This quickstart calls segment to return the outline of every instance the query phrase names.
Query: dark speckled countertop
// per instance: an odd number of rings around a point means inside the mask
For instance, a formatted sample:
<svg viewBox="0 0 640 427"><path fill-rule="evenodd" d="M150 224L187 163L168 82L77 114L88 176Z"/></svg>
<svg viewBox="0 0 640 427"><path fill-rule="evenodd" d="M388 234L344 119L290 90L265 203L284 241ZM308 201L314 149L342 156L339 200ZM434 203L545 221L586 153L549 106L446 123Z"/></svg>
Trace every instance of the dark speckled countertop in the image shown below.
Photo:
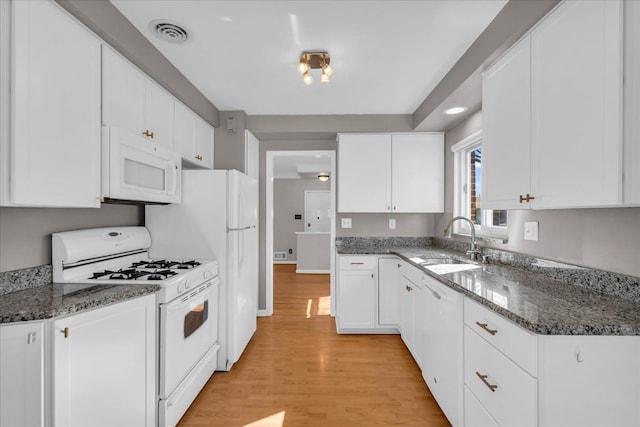
<svg viewBox="0 0 640 427"><path fill-rule="evenodd" d="M7 323L49 319L79 312L154 293L161 288L157 285L103 285L82 289L74 292L73 287L78 285L68 285L50 284L5 294L0 297L0 324ZM63 295L63 286L67 286L67 294Z"/></svg>
<svg viewBox="0 0 640 427"><path fill-rule="evenodd" d="M434 246L387 246L373 245L369 247L344 245L336 247L338 254L393 254L412 264L427 274L532 332L545 335L640 335L640 303L612 295L608 295L547 277L543 272L532 272L504 265L492 264L479 265L476 269L445 274L436 274L414 262L411 258L422 257L450 257L471 262L461 253ZM549 262L549 269L554 268L553 262Z"/></svg>

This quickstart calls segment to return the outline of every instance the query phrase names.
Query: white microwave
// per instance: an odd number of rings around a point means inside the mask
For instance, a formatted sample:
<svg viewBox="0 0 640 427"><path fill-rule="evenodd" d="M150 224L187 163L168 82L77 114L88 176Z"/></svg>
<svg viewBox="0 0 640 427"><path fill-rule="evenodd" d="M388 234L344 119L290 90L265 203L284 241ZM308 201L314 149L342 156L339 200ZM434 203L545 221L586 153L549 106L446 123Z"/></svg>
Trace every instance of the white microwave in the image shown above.
<svg viewBox="0 0 640 427"><path fill-rule="evenodd" d="M105 202L181 203L181 158L179 154L158 145L153 141L124 129L111 126L102 126L102 197Z"/></svg>

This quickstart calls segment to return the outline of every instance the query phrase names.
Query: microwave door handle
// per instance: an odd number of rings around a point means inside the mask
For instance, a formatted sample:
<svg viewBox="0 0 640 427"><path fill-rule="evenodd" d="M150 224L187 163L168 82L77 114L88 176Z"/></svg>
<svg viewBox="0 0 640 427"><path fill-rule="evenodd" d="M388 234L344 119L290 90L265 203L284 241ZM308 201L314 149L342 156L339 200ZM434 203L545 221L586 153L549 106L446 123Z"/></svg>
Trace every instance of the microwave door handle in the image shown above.
<svg viewBox="0 0 640 427"><path fill-rule="evenodd" d="M175 195L177 187L178 175L177 177L178 171L178 169L175 162L173 160L169 160L167 163L172 172L172 176L171 189L168 194L171 195Z"/></svg>

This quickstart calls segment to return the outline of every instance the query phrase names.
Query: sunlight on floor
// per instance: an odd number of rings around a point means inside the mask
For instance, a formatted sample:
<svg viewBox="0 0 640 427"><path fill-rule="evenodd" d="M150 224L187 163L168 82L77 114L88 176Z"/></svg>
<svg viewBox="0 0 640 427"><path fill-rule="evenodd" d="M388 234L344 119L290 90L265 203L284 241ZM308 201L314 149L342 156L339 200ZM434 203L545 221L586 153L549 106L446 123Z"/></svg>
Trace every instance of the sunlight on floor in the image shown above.
<svg viewBox="0 0 640 427"><path fill-rule="evenodd" d="M284 425L285 411L280 412L272 415L256 421L245 425L244 427L281 427Z"/></svg>
<svg viewBox="0 0 640 427"><path fill-rule="evenodd" d="M307 300L306 317L310 319L311 315L330 315L330 308L331 300L329 296L318 298L317 308L313 313L311 308L314 306L314 302L311 298Z"/></svg>

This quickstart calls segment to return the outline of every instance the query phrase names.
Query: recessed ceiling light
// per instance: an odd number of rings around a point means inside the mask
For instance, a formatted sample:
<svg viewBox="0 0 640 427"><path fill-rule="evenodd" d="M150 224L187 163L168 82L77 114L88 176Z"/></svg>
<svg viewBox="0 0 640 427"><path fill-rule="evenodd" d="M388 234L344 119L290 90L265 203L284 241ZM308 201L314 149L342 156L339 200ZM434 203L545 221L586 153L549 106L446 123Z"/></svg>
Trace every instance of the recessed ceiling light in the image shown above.
<svg viewBox="0 0 640 427"><path fill-rule="evenodd" d="M453 107L444 110L444 114L450 115L454 115L459 114L467 110L467 107Z"/></svg>

